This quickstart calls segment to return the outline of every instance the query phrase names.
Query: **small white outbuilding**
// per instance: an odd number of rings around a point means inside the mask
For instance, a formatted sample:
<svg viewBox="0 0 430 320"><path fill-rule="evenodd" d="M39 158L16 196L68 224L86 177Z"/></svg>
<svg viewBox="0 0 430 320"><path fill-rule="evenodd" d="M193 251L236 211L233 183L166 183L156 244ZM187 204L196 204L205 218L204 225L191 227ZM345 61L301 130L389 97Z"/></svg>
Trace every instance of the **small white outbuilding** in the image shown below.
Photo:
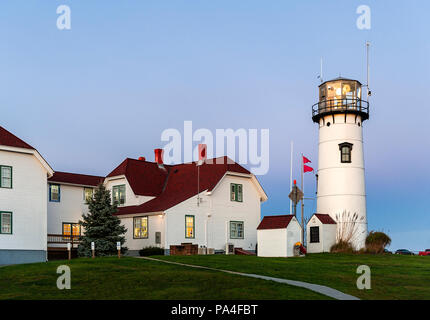
<svg viewBox="0 0 430 320"><path fill-rule="evenodd" d="M257 251L257 255L261 257L290 257L294 256L294 246L296 243L301 241L301 226L294 215L279 215L277 216L265 216L257 228L257 240L258 244Z"/></svg>
<svg viewBox="0 0 430 320"><path fill-rule="evenodd" d="M330 249L336 242L337 223L327 214L314 214L310 219L307 225L307 253L315 253L330 252Z"/></svg>

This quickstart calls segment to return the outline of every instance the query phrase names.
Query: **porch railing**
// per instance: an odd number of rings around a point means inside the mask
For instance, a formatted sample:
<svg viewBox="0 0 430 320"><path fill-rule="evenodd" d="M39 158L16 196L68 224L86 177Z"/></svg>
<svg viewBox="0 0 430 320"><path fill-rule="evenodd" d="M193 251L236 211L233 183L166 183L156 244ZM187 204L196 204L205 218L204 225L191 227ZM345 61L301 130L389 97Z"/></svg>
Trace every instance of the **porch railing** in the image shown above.
<svg viewBox="0 0 430 320"><path fill-rule="evenodd" d="M81 236L72 235L54 234L48 234L47 237L47 243L50 244L62 244L67 245L67 243L71 243L73 248L74 243L75 244L79 244L81 240Z"/></svg>

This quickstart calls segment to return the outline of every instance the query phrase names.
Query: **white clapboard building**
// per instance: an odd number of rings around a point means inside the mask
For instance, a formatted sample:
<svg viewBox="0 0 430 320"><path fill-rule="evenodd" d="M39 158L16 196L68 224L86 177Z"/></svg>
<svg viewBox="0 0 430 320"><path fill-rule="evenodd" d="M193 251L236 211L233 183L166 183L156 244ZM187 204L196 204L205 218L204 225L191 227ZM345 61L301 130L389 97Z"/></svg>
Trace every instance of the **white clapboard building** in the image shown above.
<svg viewBox="0 0 430 320"><path fill-rule="evenodd" d="M313 253L330 252L331 248L336 242L337 223L327 214L314 214L309 220L307 227L307 253Z"/></svg>
<svg viewBox="0 0 430 320"><path fill-rule="evenodd" d="M83 233L79 224L82 214L89 212L85 201L86 197L91 196L95 187L100 183L104 183L105 187L111 191L112 199L118 206L117 215L127 229L125 246L129 249L128 254L137 255L139 250L145 247L156 246L164 249L167 254L171 245L180 245L184 243L191 243L208 249L212 252L219 250L225 250L228 244L250 251L255 251L257 240L256 229L260 221L261 203L267 200L267 196L255 176L246 169L226 157L211 159L199 167L194 163L171 165L148 161L142 157L138 159L126 159L105 177L93 176L61 172L57 172L49 179L48 192L48 231L53 239L63 236L78 236ZM59 244L52 243L53 248Z"/></svg>
<svg viewBox="0 0 430 320"><path fill-rule="evenodd" d="M190 243L213 250L224 250L228 244L245 250L254 251L257 243L256 229L260 221L261 203L267 200L267 196L255 176L246 169L226 157L214 159L198 167L195 163L168 165L142 160L126 159L105 178L105 186L112 191L113 200L119 204L118 216L128 230L126 236L126 245L132 254L137 254L138 250L148 246L157 246L165 248L167 254L171 245L179 245L183 243Z"/></svg>
<svg viewBox="0 0 430 320"><path fill-rule="evenodd" d="M10 264L46 261L47 255L47 180L54 172L37 150L2 127L0 127L0 264Z"/></svg>
<svg viewBox="0 0 430 320"><path fill-rule="evenodd" d="M294 247L296 243L300 242L302 229L297 219L294 215L279 215L275 216L265 216L257 228L258 247L257 254L261 257L290 257L294 256Z"/></svg>

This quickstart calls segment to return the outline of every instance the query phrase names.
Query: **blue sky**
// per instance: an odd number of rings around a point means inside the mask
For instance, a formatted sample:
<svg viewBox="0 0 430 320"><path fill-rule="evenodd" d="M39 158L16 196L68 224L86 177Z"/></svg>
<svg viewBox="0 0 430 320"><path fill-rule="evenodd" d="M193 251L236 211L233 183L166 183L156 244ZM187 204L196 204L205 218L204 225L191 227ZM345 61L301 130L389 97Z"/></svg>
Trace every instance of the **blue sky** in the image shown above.
<svg viewBox="0 0 430 320"><path fill-rule="evenodd" d="M288 212L289 166L290 140L295 142L294 170L298 172L299 152L304 152L316 168L318 131L311 119L311 106L316 102L320 57L324 57L324 79L334 78L340 74L365 82L365 40L371 41L371 116L364 126L366 174L369 229L387 231L393 239L392 249L403 247L416 250L430 247L430 212L427 199L430 195L428 161L430 157L429 127L430 111L430 46L428 14L430 5L429 1L244 1L83 1L15 1L0 2L0 124L36 147L56 170L105 175L125 158L143 156L153 160L153 149L165 145L160 141L161 132L168 128L183 129L183 120L192 120L194 128L251 128L270 128L270 172L259 178L270 198L263 206L263 215ZM56 7L65 3L71 7L72 29L60 31L56 27ZM362 4L370 5L373 22L370 30L358 30L356 8ZM305 181L307 197L315 196L314 175L308 174ZM306 206L306 216L315 209L316 203L310 200Z"/></svg>

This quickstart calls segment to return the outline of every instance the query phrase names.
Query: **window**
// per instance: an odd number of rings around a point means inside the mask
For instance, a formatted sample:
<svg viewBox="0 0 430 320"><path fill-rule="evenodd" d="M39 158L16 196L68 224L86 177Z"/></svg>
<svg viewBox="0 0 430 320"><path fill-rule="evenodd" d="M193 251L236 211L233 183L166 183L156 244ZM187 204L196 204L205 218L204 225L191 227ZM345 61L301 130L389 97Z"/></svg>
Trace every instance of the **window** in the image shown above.
<svg viewBox="0 0 430 320"><path fill-rule="evenodd" d="M161 232L155 232L155 243L157 244L161 244Z"/></svg>
<svg viewBox="0 0 430 320"><path fill-rule="evenodd" d="M52 202L60 202L60 185L56 184L50 184L49 187L49 201Z"/></svg>
<svg viewBox="0 0 430 320"><path fill-rule="evenodd" d="M12 167L8 166L0 166L0 187L3 188L12 188Z"/></svg>
<svg viewBox="0 0 430 320"><path fill-rule="evenodd" d="M243 193L242 188L243 190L242 184L236 184L232 183L231 186L231 201L243 202Z"/></svg>
<svg viewBox="0 0 430 320"><path fill-rule="evenodd" d="M91 199L93 198L93 190L94 192L93 188L84 188L84 200L87 202Z"/></svg>
<svg viewBox="0 0 430 320"><path fill-rule="evenodd" d="M318 226L316 227L310 227L310 243L319 243L319 228Z"/></svg>
<svg viewBox="0 0 430 320"><path fill-rule="evenodd" d="M62 231L63 237L63 239L70 239L70 236L77 237L79 237L81 234L81 227L79 223L63 223Z"/></svg>
<svg viewBox="0 0 430 320"><path fill-rule="evenodd" d="M230 238L233 239L244 239L244 222L242 221L230 221Z"/></svg>
<svg viewBox="0 0 430 320"><path fill-rule="evenodd" d="M113 201L114 204L121 205L125 204L125 192L126 190L125 185L121 185L117 186L114 186L112 191Z"/></svg>
<svg viewBox="0 0 430 320"><path fill-rule="evenodd" d="M134 231L133 238L136 239L143 239L148 238L148 217L135 217L133 220L134 227Z"/></svg>
<svg viewBox="0 0 430 320"><path fill-rule="evenodd" d="M10 212L0 212L0 234L12 234L12 213Z"/></svg>
<svg viewBox="0 0 430 320"><path fill-rule="evenodd" d="M185 237L188 238L195 238L195 217L191 215L186 215L185 218Z"/></svg>
<svg viewBox="0 0 430 320"><path fill-rule="evenodd" d="M351 163L351 153L353 144L345 142L346 143L343 143L339 144L339 146L341 157L341 163Z"/></svg>

